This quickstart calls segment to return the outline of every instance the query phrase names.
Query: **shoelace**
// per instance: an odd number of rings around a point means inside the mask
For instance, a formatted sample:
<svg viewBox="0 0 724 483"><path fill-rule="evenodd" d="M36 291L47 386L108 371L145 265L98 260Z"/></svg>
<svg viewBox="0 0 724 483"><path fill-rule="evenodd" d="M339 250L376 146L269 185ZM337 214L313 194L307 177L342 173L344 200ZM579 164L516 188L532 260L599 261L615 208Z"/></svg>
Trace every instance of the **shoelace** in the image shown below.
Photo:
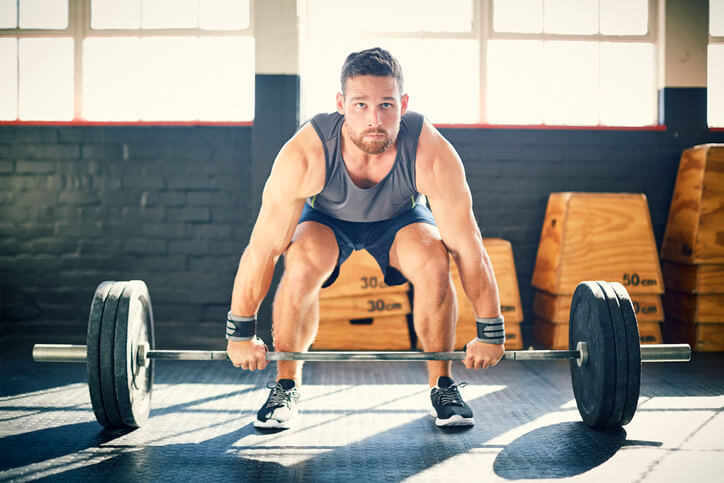
<svg viewBox="0 0 724 483"><path fill-rule="evenodd" d="M271 407L290 406L291 399L296 391L294 387L288 391L284 390L280 383L275 383L271 382L267 384L268 388L272 389L269 399L267 403L267 407Z"/></svg>
<svg viewBox="0 0 724 483"><path fill-rule="evenodd" d="M455 405L462 406L463 402L458 390L458 388L464 387L468 384L465 382L460 382L462 383L454 384L445 388L439 388L439 404L444 405Z"/></svg>

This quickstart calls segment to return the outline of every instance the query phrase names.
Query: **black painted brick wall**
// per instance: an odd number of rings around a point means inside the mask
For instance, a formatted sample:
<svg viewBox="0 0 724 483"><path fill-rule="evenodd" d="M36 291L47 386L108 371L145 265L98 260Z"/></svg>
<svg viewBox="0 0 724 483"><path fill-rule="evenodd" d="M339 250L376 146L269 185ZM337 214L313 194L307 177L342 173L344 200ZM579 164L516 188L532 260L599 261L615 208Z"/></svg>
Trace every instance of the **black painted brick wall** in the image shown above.
<svg viewBox="0 0 724 483"><path fill-rule="evenodd" d="M214 348L223 344L219 331L228 306L234 274L255 217L249 193L260 190L250 186L252 127L50 127L8 126L0 128L0 325L4 332L32 334L39 342L48 324L65 329L76 342L84 332L91 294L100 280L141 278L149 283L161 347L171 340L175 346L188 337L192 346L205 339ZM724 132L709 132L686 138L670 131L613 131L494 129L442 129L463 158L474 199L475 213L485 236L506 238L512 242L525 314L524 339L530 341L532 290L530 284L548 193L560 191L643 192L648 197L657 244L662 240L681 149L699 142L724 142Z"/></svg>
<svg viewBox="0 0 724 483"><path fill-rule="evenodd" d="M216 338L227 309L238 260L250 233L250 127L60 127L0 126L0 329L9 333L36 333L40 339L44 327L49 325L69 332L72 339L84 333L91 296L100 280L143 279L149 284L159 335L182 332L202 336L212 331Z"/></svg>

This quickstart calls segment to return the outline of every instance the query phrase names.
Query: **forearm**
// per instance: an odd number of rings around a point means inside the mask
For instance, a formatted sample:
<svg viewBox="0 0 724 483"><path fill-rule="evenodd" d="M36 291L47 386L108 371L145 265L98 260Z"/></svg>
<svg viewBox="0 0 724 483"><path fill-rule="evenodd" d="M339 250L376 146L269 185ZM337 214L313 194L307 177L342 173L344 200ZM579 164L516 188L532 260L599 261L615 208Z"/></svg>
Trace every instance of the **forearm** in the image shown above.
<svg viewBox="0 0 724 483"><path fill-rule="evenodd" d="M275 265L280 255L269 250L259 250L250 244L244 252L239 263L233 286L231 305L231 314L242 316L255 316L270 287Z"/></svg>
<svg viewBox="0 0 724 483"><path fill-rule="evenodd" d="M474 309L476 316L480 318L492 318L500 316L500 299L497 284L490 259L479 238L470 241L456 250L450 250L457 266L463 288Z"/></svg>

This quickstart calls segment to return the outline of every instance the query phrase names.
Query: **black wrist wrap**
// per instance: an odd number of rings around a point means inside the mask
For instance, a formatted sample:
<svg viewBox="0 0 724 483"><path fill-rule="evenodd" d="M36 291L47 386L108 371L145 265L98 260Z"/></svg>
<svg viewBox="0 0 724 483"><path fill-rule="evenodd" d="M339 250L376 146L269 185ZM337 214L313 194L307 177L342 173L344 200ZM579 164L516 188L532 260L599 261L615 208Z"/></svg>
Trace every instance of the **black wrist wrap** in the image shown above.
<svg viewBox="0 0 724 483"><path fill-rule="evenodd" d="M477 332L477 340L481 342L493 344L503 344L505 340L505 335L504 320L502 316L495 318L476 318Z"/></svg>
<svg viewBox="0 0 724 483"><path fill-rule="evenodd" d="M228 311L226 325L226 339L230 340L239 341L251 340L255 337L256 329L256 317L250 317L236 316L229 312Z"/></svg>

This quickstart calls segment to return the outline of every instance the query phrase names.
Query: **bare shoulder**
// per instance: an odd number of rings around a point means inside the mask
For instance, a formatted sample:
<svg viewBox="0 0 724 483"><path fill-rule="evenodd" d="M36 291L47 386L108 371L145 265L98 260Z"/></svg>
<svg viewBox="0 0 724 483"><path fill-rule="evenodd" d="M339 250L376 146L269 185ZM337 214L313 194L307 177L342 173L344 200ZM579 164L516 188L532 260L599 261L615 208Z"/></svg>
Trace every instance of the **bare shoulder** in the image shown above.
<svg viewBox="0 0 724 483"><path fill-rule="evenodd" d="M308 123L298 130L292 138L287 141L280 151L276 159L268 182L284 184L287 189L292 189L298 197L303 198L316 194L323 188L325 177L325 157L322 143L312 125Z"/></svg>
<svg viewBox="0 0 724 483"><path fill-rule="evenodd" d="M438 184L450 182L450 175L462 169L462 163L456 151L452 145L429 121L425 120L420 135L416 156L416 181L418 190L423 193L428 194L435 189Z"/></svg>

